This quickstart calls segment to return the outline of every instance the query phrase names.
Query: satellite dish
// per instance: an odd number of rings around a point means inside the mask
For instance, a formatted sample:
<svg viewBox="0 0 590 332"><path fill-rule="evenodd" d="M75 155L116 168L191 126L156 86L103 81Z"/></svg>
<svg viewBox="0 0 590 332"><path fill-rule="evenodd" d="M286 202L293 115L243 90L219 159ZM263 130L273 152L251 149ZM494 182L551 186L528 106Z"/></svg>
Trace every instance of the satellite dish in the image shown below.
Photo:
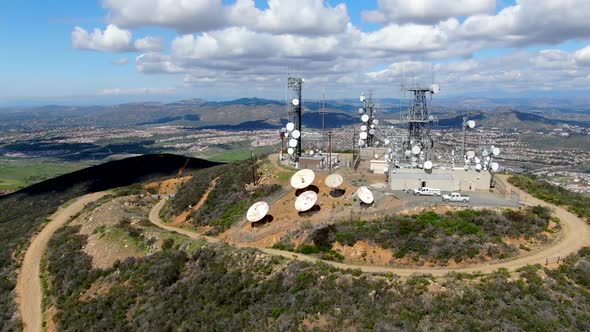
<svg viewBox="0 0 590 332"><path fill-rule="evenodd" d="M361 115L365 113L365 112L364 108L359 108L358 113L359 111L359 115Z"/></svg>
<svg viewBox="0 0 590 332"><path fill-rule="evenodd" d="M374 135L375 133L375 129L370 129L369 132L369 134Z"/></svg>
<svg viewBox="0 0 590 332"><path fill-rule="evenodd" d="M295 173L291 178L291 186L296 189L302 189L308 187L312 183L315 178L315 174L312 170L308 169L302 169Z"/></svg>
<svg viewBox="0 0 590 332"><path fill-rule="evenodd" d="M416 145L414 145L411 150L412 153L416 155L420 153L421 151L421 150L420 146Z"/></svg>
<svg viewBox="0 0 590 332"><path fill-rule="evenodd" d="M310 156L313 156L314 155L314 151L312 150L310 150L309 153Z"/></svg>
<svg viewBox="0 0 590 332"><path fill-rule="evenodd" d="M292 103L294 106L298 106L300 102L299 99L295 98L293 100L292 98Z"/></svg>
<svg viewBox="0 0 590 332"><path fill-rule="evenodd" d="M495 162L493 162L492 161L491 166L492 171L498 171L499 169L499 164Z"/></svg>
<svg viewBox="0 0 590 332"><path fill-rule="evenodd" d="M465 163L464 169L466 172L469 168L470 167L466 164Z"/></svg>
<svg viewBox="0 0 590 332"><path fill-rule="evenodd" d="M431 93L436 94L440 92L440 86L437 84L432 84L430 87L430 89Z"/></svg>
<svg viewBox="0 0 590 332"><path fill-rule="evenodd" d="M411 150L405 150L404 154L407 158L408 157L412 154Z"/></svg>
<svg viewBox="0 0 590 332"><path fill-rule="evenodd" d="M286 129L289 131L293 131L295 127L295 124L291 122L289 122L288 124L287 122Z"/></svg>
<svg viewBox="0 0 590 332"><path fill-rule="evenodd" d="M415 156L412 156L411 160L415 162L419 159Z"/></svg>
<svg viewBox="0 0 590 332"><path fill-rule="evenodd" d="M417 165L418 165L416 161L413 161L411 164L412 167L417 167Z"/></svg>
<svg viewBox="0 0 590 332"><path fill-rule="evenodd" d="M363 102L366 100L366 97L363 95L360 96L360 101Z"/></svg>
<svg viewBox="0 0 590 332"><path fill-rule="evenodd" d="M336 188L340 186L343 182L343 178L340 174L334 173L325 178L325 185L331 188Z"/></svg>
<svg viewBox="0 0 590 332"><path fill-rule="evenodd" d="M474 157L475 163L479 164L481 161L479 157L475 157L475 159Z"/></svg>
<svg viewBox="0 0 590 332"><path fill-rule="evenodd" d="M366 140L368 135L367 136L367 132L363 131L362 133L361 131L359 135L360 139L365 140Z"/></svg>
<svg viewBox="0 0 590 332"><path fill-rule="evenodd" d="M431 168L432 170L433 165L432 161L428 160L424 162L424 169L430 170Z"/></svg>
<svg viewBox="0 0 590 332"><path fill-rule="evenodd" d="M290 147L287 149L287 153L290 155L292 155L294 153L294 149Z"/></svg>
<svg viewBox="0 0 590 332"><path fill-rule="evenodd" d="M467 158L469 159L473 159L475 156L475 152L471 150L469 151L467 151Z"/></svg>
<svg viewBox="0 0 590 332"><path fill-rule="evenodd" d="M467 123L468 127L472 129L474 128L476 124L475 121L471 120L470 119Z"/></svg>
<svg viewBox="0 0 590 332"><path fill-rule="evenodd" d="M390 144L390 140L389 139L385 139L384 142L385 145L389 145Z"/></svg>
<svg viewBox="0 0 590 332"><path fill-rule="evenodd" d="M500 153L500 149L498 147L494 147L492 150L492 154L495 156L498 156Z"/></svg>
<svg viewBox="0 0 590 332"><path fill-rule="evenodd" d="M429 115L428 119L429 121L433 121L435 119L433 115Z"/></svg>
<svg viewBox="0 0 590 332"><path fill-rule="evenodd" d="M262 201L261 201L254 203L248 210L246 216L248 221L252 222L256 222L262 220L267 214L269 210L269 206L266 202Z"/></svg>
<svg viewBox="0 0 590 332"><path fill-rule="evenodd" d="M367 130L367 126L366 125L362 125L360 128L362 132L363 130L363 132Z"/></svg>
<svg viewBox="0 0 590 332"><path fill-rule="evenodd" d="M477 171L481 171L482 167L482 165L478 163L475 167Z"/></svg>
<svg viewBox="0 0 590 332"><path fill-rule="evenodd" d="M379 120L377 119L373 119L372 123L376 126L377 125L379 124Z"/></svg>
<svg viewBox="0 0 590 332"><path fill-rule="evenodd" d="M289 147L293 148L297 147L298 141L295 139L290 139L289 142Z"/></svg>
<svg viewBox="0 0 590 332"><path fill-rule="evenodd" d="M361 139L359 139L358 144L361 148L362 147L365 145L365 140Z"/></svg>
<svg viewBox="0 0 590 332"><path fill-rule="evenodd" d="M295 202L295 207L297 211L302 212L310 210L316 203L318 198L317 194L313 191L310 190L305 192L298 196Z"/></svg>
<svg viewBox="0 0 590 332"><path fill-rule="evenodd" d="M379 155L377 154L375 154L374 157L375 159L379 159Z"/></svg>
<svg viewBox="0 0 590 332"><path fill-rule="evenodd" d="M370 117L366 114L364 114L363 116L362 114L361 121L364 122L368 122L369 118Z"/></svg>
<svg viewBox="0 0 590 332"><path fill-rule="evenodd" d="M487 157L489 154L488 150L486 149L485 148L482 152L482 156L485 157Z"/></svg>
<svg viewBox="0 0 590 332"><path fill-rule="evenodd" d="M299 130L294 130L292 133L293 138L297 139L298 138L302 135L301 134Z"/></svg>
<svg viewBox="0 0 590 332"><path fill-rule="evenodd" d="M362 202L368 204L370 204L374 202L374 198L373 194L370 190L370 189L364 186L362 186L357 189L357 195Z"/></svg>

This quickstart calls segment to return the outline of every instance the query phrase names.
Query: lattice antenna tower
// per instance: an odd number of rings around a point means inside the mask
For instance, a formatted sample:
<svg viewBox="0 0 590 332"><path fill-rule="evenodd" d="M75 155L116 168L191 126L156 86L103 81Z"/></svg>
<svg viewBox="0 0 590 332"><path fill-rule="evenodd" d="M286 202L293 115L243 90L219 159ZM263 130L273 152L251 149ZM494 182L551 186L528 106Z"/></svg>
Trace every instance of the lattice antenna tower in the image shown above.
<svg viewBox="0 0 590 332"><path fill-rule="evenodd" d="M288 89L290 93L289 110L289 119L294 125L295 129L301 133L302 125L302 87L304 80L300 77L294 77L290 76L288 79ZM296 139L298 144L294 148L294 152L292 156L294 161L298 161L301 156L302 152L302 138L300 133Z"/></svg>

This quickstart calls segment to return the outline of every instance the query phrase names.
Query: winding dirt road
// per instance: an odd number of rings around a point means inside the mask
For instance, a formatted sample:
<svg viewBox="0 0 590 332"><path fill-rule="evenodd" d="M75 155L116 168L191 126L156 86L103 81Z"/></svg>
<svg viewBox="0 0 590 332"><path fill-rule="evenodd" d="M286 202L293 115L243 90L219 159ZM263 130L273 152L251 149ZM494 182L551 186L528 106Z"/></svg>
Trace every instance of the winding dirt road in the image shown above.
<svg viewBox="0 0 590 332"><path fill-rule="evenodd" d="M561 220L562 231L554 242L542 248L511 259L497 262L481 264L463 268L404 268L341 263L323 260L307 255L274 249L248 246L244 244L231 244L240 248L254 248L271 255L311 262L321 261L332 266L343 269L359 269L364 272L377 273L392 273L404 277L420 274L431 274L435 276L444 276L450 272L471 273L477 272L486 273L491 273L500 268L505 268L511 271L530 264L545 264L547 258L563 257L576 252L586 246L590 246L590 226L575 215L563 208L541 201L518 189L513 187L512 190L520 194L522 202L529 205L541 205L551 208L556 216ZM161 228L187 236L194 239L204 239L210 242L217 243L222 242L216 238L204 236L196 232L171 226L164 223L158 215L165 201L163 200L154 206L150 213L149 218L152 223Z"/></svg>
<svg viewBox="0 0 590 332"><path fill-rule="evenodd" d="M509 260L463 268L404 268L350 264L321 260L317 258L297 253L267 248L251 247L270 255L281 256L286 258L310 262L321 262L343 269L358 269L364 272L377 273L391 273L404 277L419 274L431 274L435 276L443 276L452 271L466 273L480 272L485 273L490 273L500 268L505 268L511 271L530 264L544 264L546 258L563 257L578 251L583 247L590 246L590 225L565 209L539 200L516 188L512 187L513 191L519 193L523 203L530 205L541 205L551 208L556 216L560 218L562 230L555 242L543 248ZM82 196L69 205L61 208L55 212L50 221L32 241L25 255L21 269L18 277L16 291L25 331L41 331L43 318L41 305L42 299L42 292L40 278L40 262L51 236L74 215L82 210L86 204L90 203L104 196L106 192L102 192ZM150 222L163 229L181 234L194 239L203 239L213 243L221 242L218 238L204 236L195 232L165 224L159 216L160 210L166 201L162 200L151 209L149 216ZM242 244L232 244L240 248L250 248L250 246Z"/></svg>
<svg viewBox="0 0 590 332"><path fill-rule="evenodd" d="M17 300L19 304L24 331L38 332L42 330L43 315L41 306L42 300L42 292L40 276L40 262L47 247L49 241L55 232L61 227L66 224L71 217L81 211L87 204L97 200L105 195L107 192L99 192L79 197L67 206L61 207L52 215L47 225L42 229L40 233L33 238L25 254L24 259L17 280L16 290Z"/></svg>

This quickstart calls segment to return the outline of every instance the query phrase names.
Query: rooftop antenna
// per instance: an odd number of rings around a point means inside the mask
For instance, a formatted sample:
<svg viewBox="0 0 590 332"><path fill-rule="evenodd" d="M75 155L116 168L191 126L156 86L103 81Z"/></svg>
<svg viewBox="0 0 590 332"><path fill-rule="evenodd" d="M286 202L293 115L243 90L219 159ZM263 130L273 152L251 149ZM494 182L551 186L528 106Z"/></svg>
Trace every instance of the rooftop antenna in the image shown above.
<svg viewBox="0 0 590 332"><path fill-rule="evenodd" d="M325 118L326 114L325 107L325 91L326 90L322 89L322 106L321 110L322 118L322 151L325 151L325 127Z"/></svg>

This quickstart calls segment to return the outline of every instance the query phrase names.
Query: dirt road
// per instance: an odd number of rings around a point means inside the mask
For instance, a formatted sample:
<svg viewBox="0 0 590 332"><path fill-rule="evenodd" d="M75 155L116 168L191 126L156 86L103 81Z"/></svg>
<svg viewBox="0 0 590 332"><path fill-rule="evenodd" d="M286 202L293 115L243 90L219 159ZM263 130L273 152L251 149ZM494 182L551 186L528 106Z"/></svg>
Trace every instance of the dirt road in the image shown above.
<svg viewBox="0 0 590 332"><path fill-rule="evenodd" d="M40 262L47 247L48 242L56 231L61 227L74 215L79 212L88 204L100 198L106 194L105 192L100 192L80 197L65 207L61 207L51 216L48 224L42 229L40 233L33 238L31 243L25 254L23 262L18 276L16 288L17 302L19 303L21 315L25 332L29 331L40 332L42 328L43 315L41 306L42 300L42 293L40 277Z"/></svg>
<svg viewBox="0 0 590 332"><path fill-rule="evenodd" d="M320 261L341 269L359 269L364 272L377 273L392 273L404 277L420 274L431 274L435 276L443 276L450 272L471 273L477 272L490 273L500 268L505 268L511 271L530 264L545 264L546 258L564 257L579 250L583 247L590 246L590 225L565 209L539 200L514 187L512 190L519 193L524 204L547 206L553 210L555 215L561 220L562 231L554 242L540 249L511 259L498 262L481 264L463 268L401 268L393 267L350 264L321 260L317 258L297 253L267 248L253 247L267 254L310 262L316 262ZM203 236L195 232L170 226L163 223L159 216L159 212L165 201L161 201L150 211L150 221L159 227L196 239L204 239L210 242L218 243L222 241L216 238ZM236 247L245 248L251 247L243 244L232 244Z"/></svg>

